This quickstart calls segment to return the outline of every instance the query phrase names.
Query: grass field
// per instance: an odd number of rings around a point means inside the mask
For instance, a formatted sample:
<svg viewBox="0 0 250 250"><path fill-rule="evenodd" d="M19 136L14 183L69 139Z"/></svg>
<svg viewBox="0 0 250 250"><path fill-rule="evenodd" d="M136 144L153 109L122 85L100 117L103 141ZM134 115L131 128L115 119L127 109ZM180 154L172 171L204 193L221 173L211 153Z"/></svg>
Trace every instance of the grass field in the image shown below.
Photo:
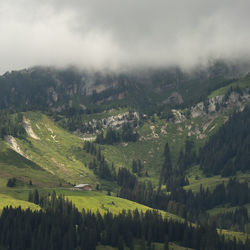
<svg viewBox="0 0 250 250"><path fill-rule="evenodd" d="M153 209L135 202L114 196L107 195L107 192L93 191L74 191L67 188L43 188L39 189L39 193L44 194L52 193L54 190L58 195L62 194L71 201L81 212L82 209L94 211L100 210L98 211L103 214L108 211L117 214L125 210L133 210L137 209L140 211L145 212L148 210L153 210ZM34 188L8 188L4 187L1 191L0 197L8 197L14 200L12 202L18 201L22 201L27 202L29 192L34 190ZM159 210L162 215L163 216L171 219L183 221L181 218L173 214Z"/></svg>
<svg viewBox="0 0 250 250"><path fill-rule="evenodd" d="M68 194L67 193L67 198L73 202L80 211L84 208L86 210L90 210L95 211L99 210L101 214L102 213L109 211L116 214L117 214L123 211L121 210L133 210L137 209L144 212L149 209L149 208L140 204L130 201L116 197L104 195L104 194L96 192L83 192L85 193L81 194L78 193L82 191L75 191L74 193Z"/></svg>
<svg viewBox="0 0 250 250"><path fill-rule="evenodd" d="M66 198L67 198L81 211L82 209L95 211L99 210L102 214L108 211L117 214L125 210L133 210L137 209L140 211L145 212L148 210L153 210L153 209L138 203L126 199L118 198L120 197L106 195L106 192L92 191L74 191L66 189L55 189L56 193L59 194L64 194ZM183 221L181 218L173 214L159 210L160 213L165 217L171 219ZM53 189L45 189L40 191L45 193L52 192Z"/></svg>
<svg viewBox="0 0 250 250"><path fill-rule="evenodd" d="M230 178L231 177L222 177L219 175L210 177L206 177L199 168L198 164L190 169L189 170L187 176L190 184L184 187L186 190L190 189L195 192L197 192L201 189L200 188L201 183L204 189L208 188L212 190L216 187L215 186L224 182L226 185ZM246 182L250 183L250 174L249 172L245 173L238 172L235 177L241 182L247 181Z"/></svg>
<svg viewBox="0 0 250 250"><path fill-rule="evenodd" d="M153 209L135 202L120 198L119 197L106 195L106 192L92 191L73 191L68 189L62 188L48 188L40 189L38 192L42 194L51 193L54 191L58 194L63 194L69 200L81 211L82 209L94 211L94 212L98 210L102 214L108 211L117 214L125 210L133 210L137 209L140 211L145 212L148 210L153 210ZM32 208L38 207L34 204L26 201L28 197L29 192L33 190L33 189L5 188L0 192L5 192L0 194L0 208L1 210L4 206L11 205L17 208L20 204L25 209L29 207ZM170 213L158 210L164 217L171 219L183 221L180 217Z"/></svg>
<svg viewBox="0 0 250 250"><path fill-rule="evenodd" d="M7 206L12 206L13 208L21 206L22 209L25 209L30 208L32 210L38 210L41 208L33 203L32 203L25 201L16 199L10 196L4 194L0 194L0 214L2 210L2 209Z"/></svg>
<svg viewBox="0 0 250 250"><path fill-rule="evenodd" d="M54 190L58 195L63 194L69 200L81 211L82 209L94 211L98 211L102 214L108 211L117 214L125 210L133 210L137 209L140 211L145 212L148 210L153 210L153 209L135 202L120 198L119 197L106 195L106 192L90 191L92 192L84 191L74 191L67 189L63 188L59 188L55 189L54 188L50 189L40 189L38 193L52 193ZM0 194L0 207L4 207L10 204L16 207L18 207L22 202L24 210L29 207L38 207L32 203L27 202L28 194L33 189L21 189L15 188L13 189L4 190L5 192L4 194ZM184 221L179 217L170 213L161 211L159 211L164 217L175 220Z"/></svg>

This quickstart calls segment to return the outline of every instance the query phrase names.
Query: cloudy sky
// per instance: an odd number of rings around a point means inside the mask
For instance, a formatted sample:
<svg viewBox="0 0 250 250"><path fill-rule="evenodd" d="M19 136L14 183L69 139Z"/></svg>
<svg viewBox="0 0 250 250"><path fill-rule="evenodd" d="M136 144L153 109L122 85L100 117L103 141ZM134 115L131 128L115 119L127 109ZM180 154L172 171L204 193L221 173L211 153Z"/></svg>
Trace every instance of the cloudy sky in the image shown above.
<svg viewBox="0 0 250 250"><path fill-rule="evenodd" d="M101 69L105 68L116 69L127 67L160 66L179 65L183 67L191 67L196 65L204 64L208 61L219 58L230 60L248 59L250 55L250 0L211 0L207 1L203 0L95 0L7 0L0 2L0 73L10 70L19 69L36 65L52 65L59 66L76 65L83 68L90 68Z"/></svg>

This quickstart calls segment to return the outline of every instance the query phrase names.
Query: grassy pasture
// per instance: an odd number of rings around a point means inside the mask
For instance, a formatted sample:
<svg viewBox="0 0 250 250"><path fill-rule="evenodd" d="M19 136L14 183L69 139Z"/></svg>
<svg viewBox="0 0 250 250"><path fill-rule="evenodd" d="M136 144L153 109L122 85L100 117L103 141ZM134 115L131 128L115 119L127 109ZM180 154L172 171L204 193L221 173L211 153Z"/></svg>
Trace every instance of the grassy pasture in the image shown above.
<svg viewBox="0 0 250 250"><path fill-rule="evenodd" d="M32 210L39 210L40 208L40 207L34 204L23 200L19 200L12 197L4 194L0 194L0 214L2 210L2 209L7 206L12 206L14 208L21 206L22 209L26 209L30 208Z"/></svg>

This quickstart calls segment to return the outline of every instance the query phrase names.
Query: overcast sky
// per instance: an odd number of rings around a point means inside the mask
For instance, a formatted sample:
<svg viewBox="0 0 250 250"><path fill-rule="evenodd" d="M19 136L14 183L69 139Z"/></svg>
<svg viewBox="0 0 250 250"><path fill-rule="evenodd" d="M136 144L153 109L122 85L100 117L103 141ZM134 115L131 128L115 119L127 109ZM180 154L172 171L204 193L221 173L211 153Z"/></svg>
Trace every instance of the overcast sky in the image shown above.
<svg viewBox="0 0 250 250"><path fill-rule="evenodd" d="M204 64L208 61L219 58L231 60L245 59L250 57L250 0L170 0L53 0L0 0L0 73L10 70L19 69L36 65L52 65L59 66L76 65L83 68L88 67L98 69L106 68L117 69L125 67L146 66L162 66L179 65L183 67L191 67L196 65Z"/></svg>

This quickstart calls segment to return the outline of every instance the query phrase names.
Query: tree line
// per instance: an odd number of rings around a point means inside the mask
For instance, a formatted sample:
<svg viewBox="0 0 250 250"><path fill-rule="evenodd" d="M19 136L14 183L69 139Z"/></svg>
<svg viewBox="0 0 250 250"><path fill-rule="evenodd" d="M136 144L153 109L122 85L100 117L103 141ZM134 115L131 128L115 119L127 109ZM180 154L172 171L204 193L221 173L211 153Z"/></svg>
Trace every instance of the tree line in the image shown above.
<svg viewBox="0 0 250 250"><path fill-rule="evenodd" d="M84 144L83 149L87 151L89 153L94 156L94 158L88 165L89 169L93 170L93 172L101 178L111 181L117 181L118 185L122 186L121 184L124 179L125 184L128 180L129 183L130 178L136 179L136 175L133 174L136 174L140 177L143 176L142 171L144 168L144 166L139 159L135 160L134 158L132 161L132 173L131 175L130 171L123 167L116 170L113 163L110 167L109 165L105 159L104 155L102 154L100 146L98 146L94 143L86 141ZM146 169L145 176L147 177L149 176L147 171Z"/></svg>
<svg viewBox="0 0 250 250"><path fill-rule="evenodd" d="M116 173L113 163L111 167L110 167L105 159L104 155L101 152L101 148L96 146L95 144L87 141L84 144L83 148L89 153L94 156L94 158L88 165L89 169L93 170L94 173L101 178L104 179L111 181L115 181L116 179Z"/></svg>
<svg viewBox="0 0 250 250"><path fill-rule="evenodd" d="M121 129L121 131L115 130L117 129L108 128L106 133L105 135L103 131L97 135L95 142L101 144L108 144L110 145L121 142L136 142L139 136L136 130L135 133L133 129L133 128L129 122L128 123L124 123Z"/></svg>
<svg viewBox="0 0 250 250"><path fill-rule="evenodd" d="M44 195L36 194L39 202L43 209L39 211L23 210L20 208L5 207L2 212L0 219L0 246L4 249L16 250L31 249L44 250L42 249L55 250L79 249L95 250L97 245L107 245L122 250L126 247L130 249L134 249L134 244L139 241L142 249L151 249L152 242L159 242L164 244L164 249L168 249L168 242L177 242L183 246L198 249L222 249L242 250L249 249L250 243L248 239L245 243L234 240L226 240L218 235L215 227L201 224L194 227L187 223L168 219L156 211L149 210L144 213L137 210L131 211L124 211L118 215L108 212L102 215L99 212L95 213L83 209L80 213L73 204L61 195L57 196L54 192L50 195Z"/></svg>
<svg viewBox="0 0 250 250"><path fill-rule="evenodd" d="M233 211L229 211L225 213L219 213L213 216L210 216L209 219L210 223L214 223L218 226L217 227L234 231L239 231L249 233L246 229L249 222L248 212L246 208L244 207L240 207L238 208L237 208Z"/></svg>
<svg viewBox="0 0 250 250"><path fill-rule="evenodd" d="M0 110L0 134L1 138L4 138L4 136L9 135L16 137L24 137L26 136L26 132L23 126L23 115L20 113L12 113L11 111L5 110Z"/></svg>
<svg viewBox="0 0 250 250"><path fill-rule="evenodd" d="M246 107L243 112L238 112L233 114L230 118L214 135L210 137L207 143L200 149L199 158L200 168L208 175L214 175L221 174L221 176L231 176L235 175L236 171L242 171L244 172L250 170L250 164L249 166L250 158L250 107Z"/></svg>
<svg viewBox="0 0 250 250"><path fill-rule="evenodd" d="M148 206L157 209L165 210L180 216L195 223L202 221L212 222L211 217L206 211L221 205L242 206L250 202L250 190L246 182L241 183L235 179L230 179L227 184L224 183L217 185L213 191L206 189L201 185L199 192L195 193L190 190L186 190L181 187L176 188L171 190L171 192L167 193L160 189L154 189L152 184L150 181L142 182L137 181L136 176L127 173L124 177L123 182L119 182L121 188L119 193L119 197L125 198ZM239 221L238 226L239 230L243 228L242 221ZM237 222L237 220L229 223L232 228ZM223 223L214 221L219 226L223 225ZM244 211L240 210L239 214L241 211L243 217L245 216ZM244 225L248 223L248 220L245 220Z"/></svg>
<svg viewBox="0 0 250 250"><path fill-rule="evenodd" d="M170 149L168 143L165 144L164 151L164 160L161 171L159 183L161 187L161 185L166 185L167 190L170 191L177 188L177 187L184 186L189 184L188 180L185 175L185 174L189 167L197 162L197 158L196 153L194 147L194 143L192 140L188 139L185 142L185 146L184 151L182 150L180 151L178 159L176 166L174 166L172 162L171 157Z"/></svg>

